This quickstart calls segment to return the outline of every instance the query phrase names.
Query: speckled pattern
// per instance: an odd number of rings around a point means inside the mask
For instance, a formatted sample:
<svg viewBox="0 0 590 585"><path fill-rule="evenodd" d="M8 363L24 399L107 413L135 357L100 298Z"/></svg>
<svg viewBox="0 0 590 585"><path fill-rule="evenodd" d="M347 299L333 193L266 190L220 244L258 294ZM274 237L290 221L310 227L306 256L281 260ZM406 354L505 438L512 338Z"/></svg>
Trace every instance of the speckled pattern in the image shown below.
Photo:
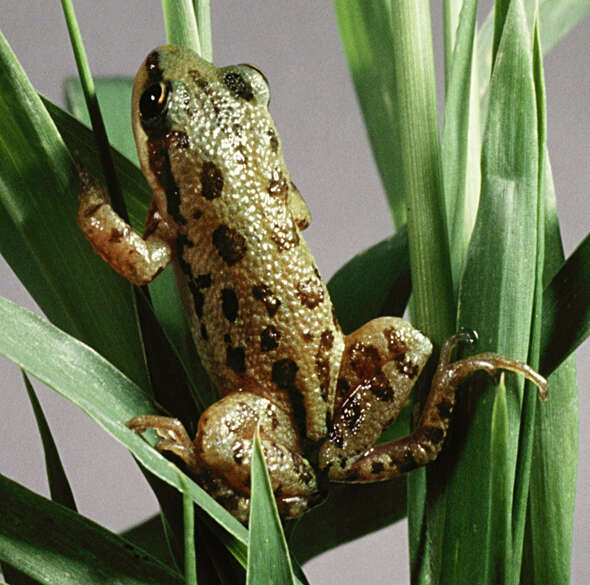
<svg viewBox="0 0 590 585"><path fill-rule="evenodd" d="M399 413L433 348L429 340L404 320L390 317L377 318L344 338L327 290L301 233L312 218L284 163L280 139L268 110L269 88L261 71L246 65L217 68L186 49L167 45L150 53L138 71L132 94L134 131L141 166L154 195L142 239L112 211L105 193L82 171L78 224L105 261L135 284L149 283L173 258L179 287L200 358L223 398L203 412L193 441L176 418L139 416L127 423L138 432L152 426L164 439L156 447L181 457L199 483L241 521L247 521L250 491L250 462L253 434L258 427L280 515L293 519L323 498L327 481L374 481L391 477L436 458L447 432L457 384L474 369L494 369L495 358L486 353L486 363L473 358L450 364L450 349L441 363L419 425L412 435L375 448L373 444ZM498 367L523 370L505 359Z"/></svg>

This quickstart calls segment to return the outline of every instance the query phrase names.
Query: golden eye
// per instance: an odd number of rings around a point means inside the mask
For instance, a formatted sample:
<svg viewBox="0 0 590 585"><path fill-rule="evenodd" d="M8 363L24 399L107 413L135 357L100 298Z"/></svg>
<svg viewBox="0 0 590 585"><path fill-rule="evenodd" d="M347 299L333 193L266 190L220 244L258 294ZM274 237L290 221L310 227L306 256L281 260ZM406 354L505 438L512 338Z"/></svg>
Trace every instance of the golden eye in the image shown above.
<svg viewBox="0 0 590 585"><path fill-rule="evenodd" d="M166 107L168 99L169 91L167 84L160 82L151 85L145 89L141 96L139 103L139 109L142 121L149 124L159 118L164 111Z"/></svg>

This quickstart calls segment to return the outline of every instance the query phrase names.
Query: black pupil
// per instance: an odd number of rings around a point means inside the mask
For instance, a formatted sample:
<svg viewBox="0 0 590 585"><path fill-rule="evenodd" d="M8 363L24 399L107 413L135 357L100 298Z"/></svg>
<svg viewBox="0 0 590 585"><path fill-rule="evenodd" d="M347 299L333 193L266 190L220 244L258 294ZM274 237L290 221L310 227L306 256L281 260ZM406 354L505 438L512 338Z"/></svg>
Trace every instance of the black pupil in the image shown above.
<svg viewBox="0 0 590 585"><path fill-rule="evenodd" d="M140 99L140 112L143 120L150 120L159 116L162 112L166 103L166 96L167 92L165 86L162 84L153 84L144 91Z"/></svg>

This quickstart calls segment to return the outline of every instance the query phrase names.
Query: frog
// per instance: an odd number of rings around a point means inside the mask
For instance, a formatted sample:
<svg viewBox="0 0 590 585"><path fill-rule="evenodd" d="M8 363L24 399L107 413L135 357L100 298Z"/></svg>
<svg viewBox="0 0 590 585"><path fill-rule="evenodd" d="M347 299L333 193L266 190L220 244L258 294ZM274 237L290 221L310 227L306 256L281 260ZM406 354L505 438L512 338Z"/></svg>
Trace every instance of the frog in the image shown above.
<svg viewBox="0 0 590 585"><path fill-rule="evenodd" d="M186 48L168 45L151 51L137 72L132 93L132 121L141 169L154 195L142 237L112 209L107 192L87 173L82 170L77 224L98 253L117 271L137 286L149 283L171 262L198 355L221 397L201 414L194 438L177 418L161 415L138 415L126 424L137 433L154 428L160 438L154 448L174 456L200 485L240 521L247 524L250 499L250 468L254 436L258 432L278 511L283 520L295 519L323 500L330 482L372 482L390 479L436 460L449 429L458 384L478 369L494 376L503 369L521 374L538 386L544 399L547 381L527 364L488 352L452 361L452 352L458 344L475 342L471 332L460 331L442 343L426 400L411 434L376 446L377 440L399 415L433 351L433 343L409 322L397 317L377 317L346 336L339 325L329 293L302 233L311 223L310 211L287 170L278 133L269 111L270 88L262 71L248 64L217 67Z"/></svg>

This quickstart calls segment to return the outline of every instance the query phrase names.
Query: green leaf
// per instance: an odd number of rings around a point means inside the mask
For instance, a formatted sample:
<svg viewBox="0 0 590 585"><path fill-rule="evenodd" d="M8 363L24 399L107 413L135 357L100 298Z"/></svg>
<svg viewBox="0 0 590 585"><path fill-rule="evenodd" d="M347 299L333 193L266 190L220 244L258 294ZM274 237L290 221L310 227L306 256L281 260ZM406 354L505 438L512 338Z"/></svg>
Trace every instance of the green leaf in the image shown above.
<svg viewBox="0 0 590 585"><path fill-rule="evenodd" d="M328 288L340 323L344 332L350 333L370 320L381 315L392 315L401 316L405 310L411 290L407 230L403 228L400 232L376 244L352 258L333 275L328 284Z"/></svg>
<svg viewBox="0 0 590 585"><path fill-rule="evenodd" d="M374 0L370 2L360 2L353 0L334 0L334 6L341 39L343 45L375 159L387 196L396 229L401 229L406 224L406 210L404 197L399 128L397 110L398 106L396 84L394 72L394 30L392 26L390 2L383 0Z"/></svg>
<svg viewBox="0 0 590 585"><path fill-rule="evenodd" d="M164 458L144 440L126 427L124 423L139 414L157 414L156 410L149 398L142 390L96 352L28 311L0 297L0 321L3 325L0 337L0 352L31 374L58 392L84 411L117 440L129 448L142 465L182 493L182 486L178 477L178 468ZM195 503L227 530L233 540L233 550L245 563L246 530L233 517L190 479L185 478Z"/></svg>
<svg viewBox="0 0 590 585"><path fill-rule="evenodd" d="M0 559L12 565L45 585L92 584L102 585L107 582L133 585L148 584L183 584L180 576L142 550L96 524L64 507L45 499L0 475Z"/></svg>
<svg viewBox="0 0 590 585"><path fill-rule="evenodd" d="M166 37L169 44L186 47L201 55L201 49L200 40L197 28L197 22L193 5L192 0L162 0L163 13L166 30Z"/></svg>
<svg viewBox="0 0 590 585"><path fill-rule="evenodd" d="M155 515L141 523L127 530L121 534L122 537L139 547L150 551L150 554L168 566L173 566L173 561L171 557L164 530L161 515Z"/></svg>
<svg viewBox="0 0 590 585"><path fill-rule="evenodd" d="M531 38L522 2L513 0L508 8L500 38L498 52L501 56L493 73L490 88L489 113L482 148L482 187L480 204L460 291L459 322L461 326L476 330L480 336L477 351L494 351L522 361L528 360L534 292L536 283L539 150ZM512 488L507 502L505 492L495 493L493 469L482 453L487 453L502 439L492 421L496 390L489 389L481 394L485 386L473 384L459 394L453 426L455 432L447 444L446 465L456 466L448 479L442 464L431 468L428 475L432 486L447 482L444 538L438 571L441 583L494 583L510 576L512 557L506 555L506 544L512 540ZM518 437L524 380L512 375L506 378L508 427L510 431L506 446L505 479L514 487L518 454ZM516 558L522 543L514 542Z"/></svg>
<svg viewBox="0 0 590 585"><path fill-rule="evenodd" d="M179 478L183 491L183 516L184 538L184 557L185 585L197 585L197 571L195 551L195 537L194 514L194 504L189 490L184 478L183 474L179 473Z"/></svg>
<svg viewBox="0 0 590 585"><path fill-rule="evenodd" d="M326 502L310 510L298 522L290 539L290 545L294 556L302 564L324 552L397 522L406 516L406 478L400 477L389 481L371 484L355 484L347 485L331 484Z"/></svg>
<svg viewBox="0 0 590 585"><path fill-rule="evenodd" d="M258 428L254 436L251 466L251 495L249 521L249 544L248 548L247 585L266 585L270 583L278 585L294 585L295 581L289 553L278 512L260 441Z"/></svg>
<svg viewBox="0 0 590 585"><path fill-rule="evenodd" d="M408 227L412 285L412 320L415 326L425 332L437 345L454 330L454 300L447 231L444 208L441 157L429 9L429 3L405 0L392 3L392 19L394 34L394 46L397 110L403 173L401 187L405 194L408 211ZM419 583L428 576L432 562L429 548L424 546L426 520L424 504L426 495L425 470L418 470L408 476L408 512L411 573L413 581ZM414 392L414 400L419 402L426 388L422 385Z"/></svg>
<svg viewBox="0 0 590 585"><path fill-rule="evenodd" d="M478 204L481 178L480 161L479 82L477 76L477 68L472 65L477 56L476 27L477 0L466 0L460 13L459 22L447 86L446 105L442 136L442 164L447 220L453 277L453 290L457 291L469 242L475 221Z"/></svg>
<svg viewBox="0 0 590 585"><path fill-rule="evenodd" d="M111 77L107 78L96 78L95 83L97 96L103 115L106 129L110 144L137 166L138 162L137 153L132 131L131 118L131 98L133 79L126 77ZM65 82L64 87L68 108L76 118L86 125L90 127L90 118L79 78L71 78Z"/></svg>
<svg viewBox="0 0 590 585"><path fill-rule="evenodd" d="M539 0L539 15L541 30L542 51L546 54L583 18L590 9L590 0ZM479 65L480 95L486 99L490 77L492 58L492 42L494 26L493 9L481 27L479 33Z"/></svg>
<svg viewBox="0 0 590 585"><path fill-rule="evenodd" d="M590 334L590 234L582 242L566 261L547 287L544 292L543 331L543 349L541 361L541 371L548 375L574 351Z"/></svg>
<svg viewBox="0 0 590 585"><path fill-rule="evenodd" d="M48 424L34 390L27 376L23 370L23 377L25 385L35 416L43 446L47 474L50 492L52 500L72 510L76 511L76 506L73 494Z"/></svg>
<svg viewBox="0 0 590 585"><path fill-rule="evenodd" d="M4 39L0 36L0 82L3 88L0 98L0 114L4 120L0 136L0 251L37 303L52 322L94 347L143 387L147 387L147 378L139 332L134 317L134 305L129 284L114 273L94 252L84 239L75 222L77 203L75 171L69 154L53 123Z"/></svg>
<svg viewBox="0 0 590 585"><path fill-rule="evenodd" d="M547 583L553 585L566 585L570 583L572 544L578 458L578 403L575 358L572 354L549 376L550 399L542 405L537 405L535 421L535 438L533 448L533 462L529 492L527 538L529 558L525 556L522 573L522 585L532 585L536 583ZM550 280L564 260L556 208L555 193L548 153L545 149L542 182L542 191L545 198L545 281ZM547 288L543 300L544 314L548 309ZM543 334L547 333L543 322ZM584 278L582 269L578 274Z"/></svg>

